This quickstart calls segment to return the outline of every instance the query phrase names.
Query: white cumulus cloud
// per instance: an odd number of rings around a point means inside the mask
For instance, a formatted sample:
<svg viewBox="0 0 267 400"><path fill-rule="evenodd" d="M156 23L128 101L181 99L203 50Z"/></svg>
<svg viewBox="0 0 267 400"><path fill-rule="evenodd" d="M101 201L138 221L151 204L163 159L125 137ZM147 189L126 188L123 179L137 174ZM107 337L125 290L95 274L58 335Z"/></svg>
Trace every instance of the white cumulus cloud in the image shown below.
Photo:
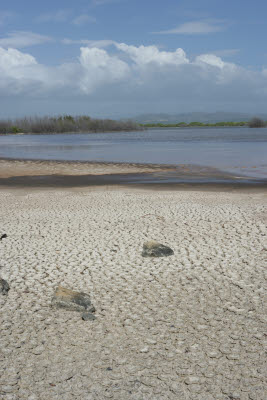
<svg viewBox="0 0 267 400"><path fill-rule="evenodd" d="M34 57L28 54L24 53L21 52L16 49L10 48L6 50L5 49L0 47L0 68L10 71L11 69L16 68L23 67L31 65L36 65L37 63Z"/></svg>
<svg viewBox="0 0 267 400"><path fill-rule="evenodd" d="M31 55L12 48L6 49L0 47L0 93L5 93L9 95L22 93L41 96L59 89L60 88L71 87L80 65L72 64L63 64L56 67L49 67L38 63L36 59Z"/></svg>
<svg viewBox="0 0 267 400"><path fill-rule="evenodd" d="M101 84L108 84L121 81L125 79L129 72L129 65L115 56L110 56L104 49L100 49L95 47L91 48L85 47L81 47L81 54L79 58L81 66L83 67L84 71L83 77L80 83L82 90L89 93L93 90L93 88Z"/></svg>
<svg viewBox="0 0 267 400"><path fill-rule="evenodd" d="M197 56L195 60L195 63L203 66L207 65L220 68L221 69L222 69L226 66L230 66L230 65L234 66L234 64L224 62L221 58L215 55L211 54L202 54L204 55Z"/></svg>
<svg viewBox="0 0 267 400"><path fill-rule="evenodd" d="M161 66L168 65L176 65L185 64L189 62L183 49L179 48L173 52L161 51L155 46L143 46L138 47L132 46L122 43L116 43L116 47L120 50L128 54L133 61L138 65L144 65L154 63Z"/></svg>
<svg viewBox="0 0 267 400"><path fill-rule="evenodd" d="M42 64L31 54L12 48L0 47L0 98L4 99L7 95L13 99L15 105L19 95L23 96L23 104L27 104L27 99L32 98L37 100L48 99L52 109L58 98L61 107L68 104L74 105L79 103L82 107L90 103L94 110L100 109L102 104L107 104L111 111L116 108L124 112L135 109L146 111L150 109L154 103L160 105L163 111L173 112L177 108L197 109L198 105L224 109L226 105L232 109L237 105L239 110L242 104L256 105L265 104L267 100L267 69L259 72L249 70L235 64L227 62L214 54L203 54L191 59L186 55L184 50L180 48L173 51L164 51L155 46L136 46L105 40L107 41L90 41L80 48L80 54L74 62L64 63L53 66Z"/></svg>
<svg viewBox="0 0 267 400"><path fill-rule="evenodd" d="M221 58L213 54L203 54L196 57L194 61L194 64L200 67L204 72L206 74L211 78L213 73L214 78L214 82L220 83L221 84L232 81L240 75L240 76L245 73L237 66L233 63L223 61Z"/></svg>
<svg viewBox="0 0 267 400"><path fill-rule="evenodd" d="M32 87L33 82L36 69L36 66L38 69L38 64L34 57L29 54L23 53L16 49L11 48L7 49L0 47L0 87L1 91L5 91L9 94L15 94L20 92L24 90L27 91L28 86Z"/></svg>

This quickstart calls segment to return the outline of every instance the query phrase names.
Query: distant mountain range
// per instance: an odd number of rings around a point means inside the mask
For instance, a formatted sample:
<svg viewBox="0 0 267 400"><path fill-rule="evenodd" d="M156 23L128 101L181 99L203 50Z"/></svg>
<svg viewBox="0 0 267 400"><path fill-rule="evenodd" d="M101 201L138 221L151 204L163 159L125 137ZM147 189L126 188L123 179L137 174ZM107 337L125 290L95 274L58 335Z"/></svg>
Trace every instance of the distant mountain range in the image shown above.
<svg viewBox="0 0 267 400"><path fill-rule="evenodd" d="M143 124L150 123L158 123L169 124L183 122L187 123L194 122L208 123L225 122L233 122L248 121L255 116L259 117L267 121L267 114L250 114L246 113L224 112L215 112L211 113L197 112L192 112L190 113L169 114L161 113L157 114L155 113L139 115L130 119Z"/></svg>

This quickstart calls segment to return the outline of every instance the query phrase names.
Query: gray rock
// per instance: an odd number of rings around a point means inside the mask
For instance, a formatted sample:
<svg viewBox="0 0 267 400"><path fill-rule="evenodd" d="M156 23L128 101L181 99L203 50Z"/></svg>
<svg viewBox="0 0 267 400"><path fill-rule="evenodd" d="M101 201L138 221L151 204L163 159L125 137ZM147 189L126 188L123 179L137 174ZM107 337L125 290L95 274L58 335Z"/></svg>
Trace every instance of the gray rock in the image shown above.
<svg viewBox="0 0 267 400"><path fill-rule="evenodd" d="M87 312L83 312L82 317L83 320L86 321L90 320L94 320L96 319L95 315L91 314L93 313Z"/></svg>
<svg viewBox="0 0 267 400"><path fill-rule="evenodd" d="M63 287L59 285L56 291L52 300L52 305L57 308L62 308L69 311L82 311L95 312L95 309L91 302L89 295L81 292L77 292Z"/></svg>
<svg viewBox="0 0 267 400"><path fill-rule="evenodd" d="M145 257L160 257L169 256L174 254L173 250L169 247L159 243L155 241L149 241L144 243L143 248L142 256Z"/></svg>
<svg viewBox="0 0 267 400"><path fill-rule="evenodd" d="M10 290L9 284L4 279L0 278L0 293L4 295L7 295L9 290Z"/></svg>

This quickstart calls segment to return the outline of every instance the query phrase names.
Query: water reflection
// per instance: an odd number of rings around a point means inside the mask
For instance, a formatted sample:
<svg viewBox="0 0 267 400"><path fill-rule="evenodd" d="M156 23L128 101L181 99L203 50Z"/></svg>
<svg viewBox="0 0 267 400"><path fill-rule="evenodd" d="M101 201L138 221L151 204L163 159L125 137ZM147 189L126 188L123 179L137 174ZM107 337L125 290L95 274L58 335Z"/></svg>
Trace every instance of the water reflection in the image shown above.
<svg viewBox="0 0 267 400"><path fill-rule="evenodd" d="M246 174L250 176L261 177L267 177L267 129L251 129L243 127L241 128L215 128L173 129L150 130L142 132L128 132L97 134L71 134L49 135L16 135L0 136L0 158L10 158L54 160L102 161L141 163L184 164L205 165L219 168L237 174Z"/></svg>

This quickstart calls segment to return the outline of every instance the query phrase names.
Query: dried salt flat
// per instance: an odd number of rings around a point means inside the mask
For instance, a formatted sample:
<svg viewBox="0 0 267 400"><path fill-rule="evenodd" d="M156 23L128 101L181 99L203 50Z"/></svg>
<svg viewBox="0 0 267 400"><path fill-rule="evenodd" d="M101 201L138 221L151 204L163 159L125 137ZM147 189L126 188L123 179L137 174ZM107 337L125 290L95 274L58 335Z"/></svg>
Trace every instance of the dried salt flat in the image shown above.
<svg viewBox="0 0 267 400"><path fill-rule="evenodd" d="M49 190L31 192L7 189L0 191L0 229L9 236L0 242L0 275L11 285L8 294L0 297L0 398L5 400L14 399L135 399L152 400L173 399L208 400L221 399L262 400L266 398L264 348L266 305L264 301L266 257L266 195L262 193L178 192L161 192L129 190L69 191ZM51 301L58 285L80 292L88 293L96 310L94 321L84 321L79 313L52 308ZM142 257L143 243L154 240L173 249L173 256L160 258Z"/></svg>

